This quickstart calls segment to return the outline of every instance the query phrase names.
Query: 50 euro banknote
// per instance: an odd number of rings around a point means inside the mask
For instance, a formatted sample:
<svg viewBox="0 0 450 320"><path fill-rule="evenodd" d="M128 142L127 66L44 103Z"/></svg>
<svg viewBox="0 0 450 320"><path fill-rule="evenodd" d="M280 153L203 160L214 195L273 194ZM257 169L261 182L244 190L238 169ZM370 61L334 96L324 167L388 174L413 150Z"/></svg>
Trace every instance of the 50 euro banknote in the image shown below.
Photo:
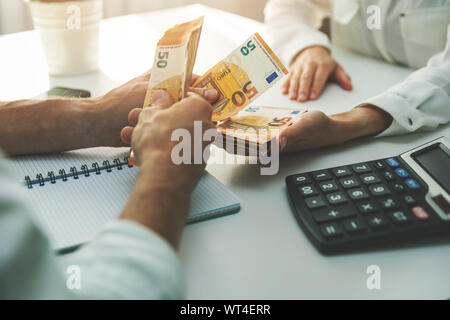
<svg viewBox="0 0 450 320"><path fill-rule="evenodd" d="M217 90L219 94L219 98L213 105L214 110L212 120L215 122L223 121L238 113L271 87L288 72L284 65L258 33L255 33L240 46L234 50L231 54L210 69L194 83L193 87L204 88L212 88Z"/></svg>
<svg viewBox="0 0 450 320"><path fill-rule="evenodd" d="M152 70L144 102L143 107L148 107L152 104L154 92L158 90L165 90L171 97L174 102L179 101L184 98L190 85L194 65L203 24L204 18L200 18L181 24L175 26L165 32L162 38L158 41ZM137 165L133 150L130 150L129 165Z"/></svg>
<svg viewBox="0 0 450 320"><path fill-rule="evenodd" d="M222 138L214 143L229 152L234 153L248 155L260 153L262 148L265 151L270 150L274 142L282 131L297 121L307 110L299 108L287 108L263 106L249 106L227 120L217 125L217 129Z"/></svg>
<svg viewBox="0 0 450 320"><path fill-rule="evenodd" d="M204 18L201 17L192 21L177 25L166 31L157 44L152 71L143 107L149 107L152 103L153 92L157 90L166 90L175 103L185 97L187 90L190 85L192 74L203 24Z"/></svg>

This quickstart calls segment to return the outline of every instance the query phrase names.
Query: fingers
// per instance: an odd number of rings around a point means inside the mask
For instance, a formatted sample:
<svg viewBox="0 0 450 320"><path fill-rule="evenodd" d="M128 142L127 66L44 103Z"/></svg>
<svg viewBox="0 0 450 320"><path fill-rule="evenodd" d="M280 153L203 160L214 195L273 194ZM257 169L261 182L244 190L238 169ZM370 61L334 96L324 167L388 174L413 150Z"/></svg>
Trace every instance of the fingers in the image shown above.
<svg viewBox="0 0 450 320"><path fill-rule="evenodd" d="M297 100L299 87L300 83L300 79L302 72L302 70L300 69L293 72L290 78L289 87L289 98L292 100Z"/></svg>
<svg viewBox="0 0 450 320"><path fill-rule="evenodd" d="M207 88L195 88L191 87L189 90L201 96L208 101L208 102L213 103L218 99L219 95L217 91L218 90Z"/></svg>
<svg viewBox="0 0 450 320"><path fill-rule="evenodd" d="M143 109L141 108L134 108L136 109L132 109L128 115L128 121L130 125L135 126L137 125L139 118L139 116Z"/></svg>
<svg viewBox="0 0 450 320"><path fill-rule="evenodd" d="M128 127L125 127L121 130L120 137L123 143L127 144L128 146L131 142L131 140L134 128L130 126L126 126Z"/></svg>
<svg viewBox="0 0 450 320"><path fill-rule="evenodd" d="M335 81L344 89L350 91L353 89L351 78L344 70L341 66L338 66L335 71L333 77L334 81Z"/></svg>
<svg viewBox="0 0 450 320"><path fill-rule="evenodd" d="M320 95L332 71L332 69L328 67L319 67L316 72L314 78L312 85L311 91L309 97L310 100L317 100Z"/></svg>
<svg viewBox="0 0 450 320"><path fill-rule="evenodd" d="M192 93L188 93L188 97L184 99L178 103L173 107L180 109L179 113L187 118L194 120L199 120L211 126L213 125L211 120L212 116L213 109L210 103L199 95Z"/></svg>
<svg viewBox="0 0 450 320"><path fill-rule="evenodd" d="M284 82L282 86L281 87L282 94L287 94L289 93L290 83L292 75L292 72L290 72Z"/></svg>
<svg viewBox="0 0 450 320"><path fill-rule="evenodd" d="M306 66L301 76L300 80L300 84L298 92L297 101L302 102L304 102L308 100L310 95L311 87L313 80L314 77L317 69L315 65L311 64L307 66Z"/></svg>

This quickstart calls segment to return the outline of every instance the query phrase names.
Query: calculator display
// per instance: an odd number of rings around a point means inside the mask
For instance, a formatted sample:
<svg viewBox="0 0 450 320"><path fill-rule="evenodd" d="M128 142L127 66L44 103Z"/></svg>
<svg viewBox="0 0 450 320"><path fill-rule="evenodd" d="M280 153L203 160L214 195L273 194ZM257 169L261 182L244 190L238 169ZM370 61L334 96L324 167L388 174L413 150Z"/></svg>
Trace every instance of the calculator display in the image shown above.
<svg viewBox="0 0 450 320"><path fill-rule="evenodd" d="M428 150L424 152L421 152L413 156L416 162L418 162L446 191L448 193L450 193L450 176L449 172L450 168L450 156L442 149L443 145L435 145L434 148Z"/></svg>

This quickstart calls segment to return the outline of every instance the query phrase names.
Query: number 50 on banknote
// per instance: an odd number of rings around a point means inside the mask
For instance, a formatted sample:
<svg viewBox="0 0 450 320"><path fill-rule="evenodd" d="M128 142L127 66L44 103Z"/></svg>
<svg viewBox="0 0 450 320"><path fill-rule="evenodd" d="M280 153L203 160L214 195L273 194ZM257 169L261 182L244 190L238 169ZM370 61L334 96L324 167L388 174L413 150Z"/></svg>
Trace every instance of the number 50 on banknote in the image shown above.
<svg viewBox="0 0 450 320"><path fill-rule="evenodd" d="M212 121L217 122L222 121L227 119L238 113L272 86L288 72L282 63L257 32L240 46L234 50L231 54L209 70L193 84L194 87L205 88L215 88L219 93L219 98L213 105L214 110Z"/></svg>

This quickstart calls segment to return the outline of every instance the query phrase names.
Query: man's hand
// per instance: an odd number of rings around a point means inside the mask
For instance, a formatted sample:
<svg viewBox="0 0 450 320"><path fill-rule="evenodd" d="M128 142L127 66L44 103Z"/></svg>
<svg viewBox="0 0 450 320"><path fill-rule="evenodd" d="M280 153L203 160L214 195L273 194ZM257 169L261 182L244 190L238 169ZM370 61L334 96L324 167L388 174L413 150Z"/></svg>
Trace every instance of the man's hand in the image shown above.
<svg viewBox="0 0 450 320"><path fill-rule="evenodd" d="M111 91L101 98L101 104L103 107L102 117L99 117L97 125L101 128L104 136L102 144L108 146L119 146L123 145L119 135L122 128L126 126L129 112L135 108L141 108L143 105L148 86L148 83L152 72L150 71L142 75ZM190 88L190 91L197 93L211 103L217 100L218 94L216 90L212 89L204 89ZM191 80L191 85L195 82L199 76L194 74Z"/></svg>
<svg viewBox="0 0 450 320"><path fill-rule="evenodd" d="M333 58L327 48L319 46L315 46L307 48L298 54L295 58L291 66L291 70L287 78L282 86L282 94L289 94L289 99L301 102L318 99L328 79L333 80L346 90L352 90L352 85L350 76L344 70Z"/></svg>
<svg viewBox="0 0 450 320"><path fill-rule="evenodd" d="M318 148L333 145L340 144L359 137L372 136L380 133L387 129L392 122L392 117L388 114L375 106L369 105L362 105L347 112L330 116L316 110L305 113L296 123L282 131L279 137L281 151L287 153Z"/></svg>
<svg viewBox="0 0 450 320"><path fill-rule="evenodd" d="M176 248L188 213L190 196L192 191L202 174L206 164L185 164L175 165L171 158L172 150L178 142L171 141L172 133L177 129L186 129L194 138L194 121L201 121L203 131L214 128L211 118L212 114L212 107L208 102L197 94L193 94L179 102L172 105L172 101L169 95L164 91L156 91L155 100L151 107L133 110L130 114L130 120L132 124L137 123L136 127L127 127L122 130L122 139L127 143L131 142L137 161L141 164L140 172L134 190L122 215L122 219L132 220L150 228L164 237ZM194 144L191 139L191 154L194 154ZM203 143L202 158L204 149L209 144Z"/></svg>

